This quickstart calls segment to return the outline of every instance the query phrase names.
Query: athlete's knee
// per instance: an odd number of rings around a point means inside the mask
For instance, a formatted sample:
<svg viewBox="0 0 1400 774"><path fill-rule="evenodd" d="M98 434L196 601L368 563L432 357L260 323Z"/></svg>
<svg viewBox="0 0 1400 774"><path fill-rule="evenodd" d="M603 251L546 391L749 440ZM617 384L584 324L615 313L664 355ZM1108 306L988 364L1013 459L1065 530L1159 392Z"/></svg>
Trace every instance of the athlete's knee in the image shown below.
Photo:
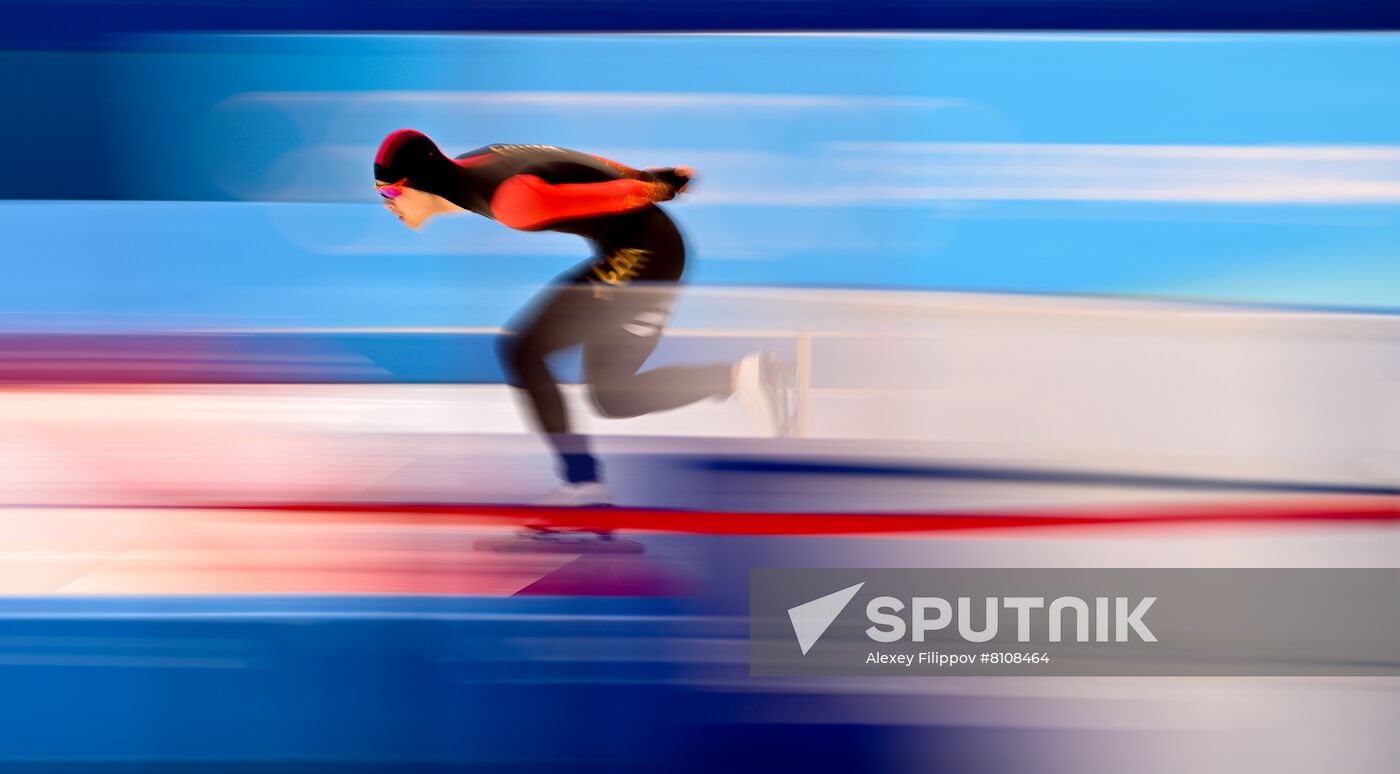
<svg viewBox="0 0 1400 774"><path fill-rule="evenodd" d="M636 408L635 401L630 399L630 392L624 382L612 380L601 382L595 382L589 385L589 394L592 402L599 415L608 418L628 418L637 416L643 413Z"/></svg>

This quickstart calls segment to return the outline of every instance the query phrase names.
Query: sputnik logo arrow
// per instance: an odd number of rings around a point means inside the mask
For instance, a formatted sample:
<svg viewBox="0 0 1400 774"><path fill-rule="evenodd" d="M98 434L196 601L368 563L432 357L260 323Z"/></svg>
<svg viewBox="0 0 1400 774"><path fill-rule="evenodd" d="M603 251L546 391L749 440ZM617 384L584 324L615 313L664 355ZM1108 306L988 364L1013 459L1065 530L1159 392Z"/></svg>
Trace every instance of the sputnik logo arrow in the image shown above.
<svg viewBox="0 0 1400 774"><path fill-rule="evenodd" d="M863 582L788 609L788 611L802 654L806 655L863 586Z"/></svg>

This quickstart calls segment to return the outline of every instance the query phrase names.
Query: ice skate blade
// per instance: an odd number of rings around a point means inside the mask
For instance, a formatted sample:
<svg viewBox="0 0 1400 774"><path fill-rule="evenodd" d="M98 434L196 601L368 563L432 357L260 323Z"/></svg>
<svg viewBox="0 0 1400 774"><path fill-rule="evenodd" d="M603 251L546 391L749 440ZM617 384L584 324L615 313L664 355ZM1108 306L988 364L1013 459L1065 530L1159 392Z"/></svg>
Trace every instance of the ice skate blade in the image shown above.
<svg viewBox="0 0 1400 774"><path fill-rule="evenodd" d="M605 538L592 533L586 534L555 533L546 532L538 534L528 534L499 538L486 538L477 540L474 545L475 550L501 553L596 554L639 554L645 551L643 544L635 541L613 537Z"/></svg>

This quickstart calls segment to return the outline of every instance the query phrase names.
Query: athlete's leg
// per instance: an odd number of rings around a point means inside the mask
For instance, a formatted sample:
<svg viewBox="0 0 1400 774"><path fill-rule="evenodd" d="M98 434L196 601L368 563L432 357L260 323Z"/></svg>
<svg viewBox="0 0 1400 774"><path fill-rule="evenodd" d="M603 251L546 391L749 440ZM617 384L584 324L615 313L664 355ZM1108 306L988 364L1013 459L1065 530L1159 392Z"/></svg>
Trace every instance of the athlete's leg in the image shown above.
<svg viewBox="0 0 1400 774"><path fill-rule="evenodd" d="M632 417L680 407L713 397L727 397L731 394L733 363L724 363L696 366L666 366L638 372L658 343L675 294L674 288L633 288L616 291L607 325L596 331L584 346L584 372L594 404L602 415L615 418Z"/></svg>
<svg viewBox="0 0 1400 774"><path fill-rule="evenodd" d="M552 353L581 344L592 336L599 321L595 303L586 287L574 283L550 288L519 318L508 326L509 332L498 340L498 354L510 383L524 392L537 430L545 435L560 458L563 478L571 483L589 482L598 480L597 462L588 451L586 437L571 432L567 413L558 384L545 359Z"/></svg>

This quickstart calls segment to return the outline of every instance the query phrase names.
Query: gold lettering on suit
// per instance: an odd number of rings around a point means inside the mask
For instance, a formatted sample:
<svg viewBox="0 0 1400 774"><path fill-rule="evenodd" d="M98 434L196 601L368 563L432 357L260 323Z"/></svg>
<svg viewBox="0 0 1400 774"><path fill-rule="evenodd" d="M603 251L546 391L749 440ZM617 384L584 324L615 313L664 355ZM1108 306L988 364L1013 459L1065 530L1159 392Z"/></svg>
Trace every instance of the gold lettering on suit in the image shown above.
<svg viewBox="0 0 1400 774"><path fill-rule="evenodd" d="M563 150L555 146L549 145L528 144L524 145L511 145L504 144L489 146L489 150L501 155L516 155L536 151L560 151Z"/></svg>
<svg viewBox="0 0 1400 774"><path fill-rule="evenodd" d="M592 276L587 279L594 287L594 296L600 298L610 298L609 288L621 287L631 282L650 261L650 251L636 248L622 248L604 255L602 260L592 267Z"/></svg>

